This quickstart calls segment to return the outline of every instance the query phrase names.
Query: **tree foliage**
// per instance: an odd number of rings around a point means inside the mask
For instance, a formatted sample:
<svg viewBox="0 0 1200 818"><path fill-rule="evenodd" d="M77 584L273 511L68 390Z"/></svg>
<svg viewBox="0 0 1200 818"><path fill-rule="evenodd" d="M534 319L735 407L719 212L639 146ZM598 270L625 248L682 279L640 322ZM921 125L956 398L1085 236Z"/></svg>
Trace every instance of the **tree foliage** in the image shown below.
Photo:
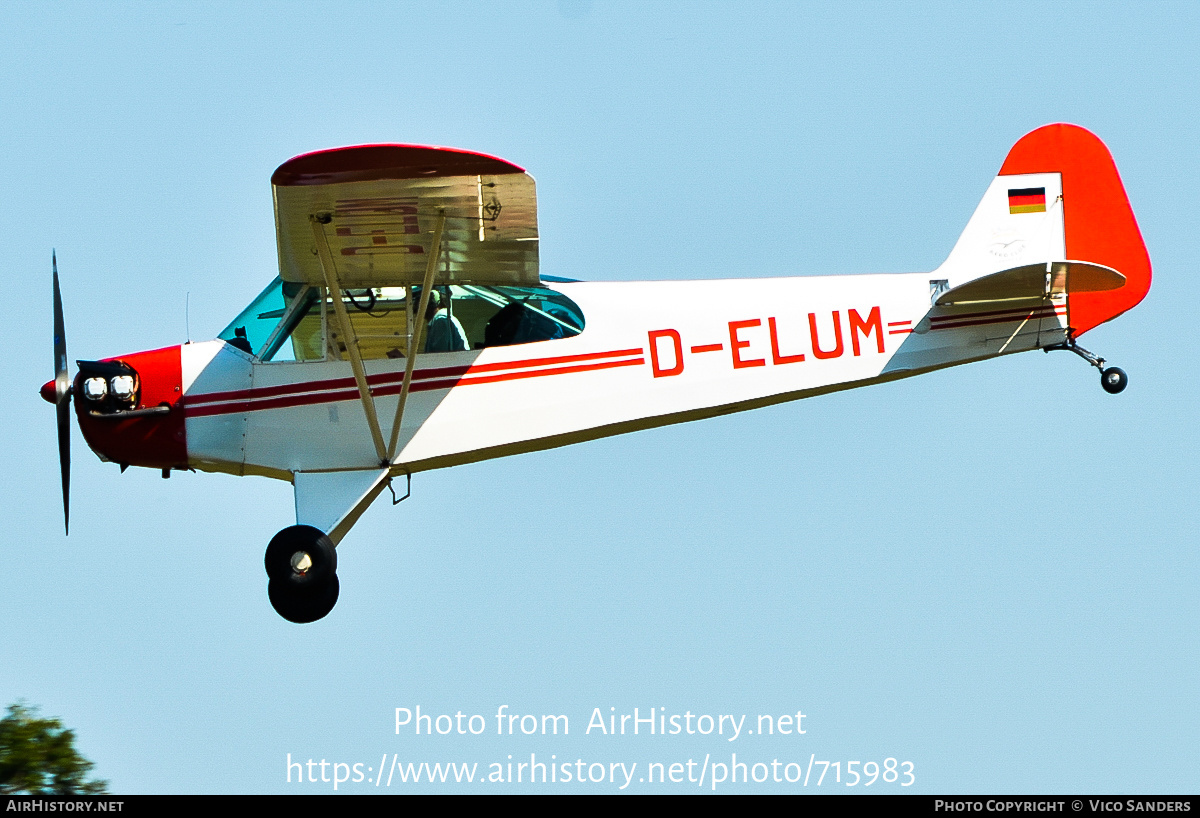
<svg viewBox="0 0 1200 818"><path fill-rule="evenodd" d="M39 719L37 709L18 702L8 706L6 716L0 720L0 794L98 794L106 792L107 780L84 780L94 765L74 748L74 732L64 728L59 719Z"/></svg>

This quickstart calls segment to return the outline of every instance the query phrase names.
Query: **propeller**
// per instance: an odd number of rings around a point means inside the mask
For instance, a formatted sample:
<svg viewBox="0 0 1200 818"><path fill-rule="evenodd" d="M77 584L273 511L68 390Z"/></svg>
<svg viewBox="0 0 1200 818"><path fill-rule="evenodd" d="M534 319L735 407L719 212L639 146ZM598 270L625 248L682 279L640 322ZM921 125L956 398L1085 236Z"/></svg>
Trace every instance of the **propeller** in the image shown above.
<svg viewBox="0 0 1200 818"><path fill-rule="evenodd" d="M64 514L64 530L69 535L70 441L70 414L71 386L68 374L65 331L55 251L52 251L54 328L55 400Z"/></svg>

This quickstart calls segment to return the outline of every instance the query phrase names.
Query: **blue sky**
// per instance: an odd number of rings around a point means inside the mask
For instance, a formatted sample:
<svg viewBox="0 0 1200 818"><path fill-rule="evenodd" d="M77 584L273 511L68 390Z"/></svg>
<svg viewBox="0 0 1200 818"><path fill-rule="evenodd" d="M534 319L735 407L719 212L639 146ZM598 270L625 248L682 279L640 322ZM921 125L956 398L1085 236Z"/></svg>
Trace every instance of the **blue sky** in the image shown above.
<svg viewBox="0 0 1200 818"><path fill-rule="evenodd" d="M0 703L24 698L77 730L81 748L117 792L327 792L332 783L287 783L286 759L352 763L521 761L659 762L840 760L844 783L722 785L717 791L845 791L846 761L912 761L917 792L1195 792L1200 764L1196 399L1189 325L1196 301L1198 16L1195 4L1032 3L1019 5L526 2L522 3L6 4L0 14L0 188L14 214L0 256L9 284L0 498L10 526L0 580ZM289 156L331 146L387 141L449 145L498 155L524 166L538 179L542 272L593 281L929 271L943 260L1012 143L1029 130L1059 120L1094 130L1112 150L1150 252L1156 279L1143 305L1085 336L1084 344L1130 373L1129 390L1112 398L1076 357L1031 353L737 415L417 476L409 502L373 506L338 550L342 598L331 617L303 629L280 620L268 606L261 553L274 532L292 522L291 486L266 480L128 470L96 461L76 432L71 537L63 538L52 411L35 392L52 375L49 248L58 248L71 358L95 358L183 342L187 299L193 340L214 336L277 272L269 174ZM593 711L631 713L634 707L683 714L805 714L805 735L607 737L584 732ZM395 735L395 707L489 717L484 736ZM568 714L571 736L495 736L499 706L514 714ZM608 783L536 785L533 791L613 792ZM626 791L687 791L697 785L634 782ZM338 792L426 789L354 783ZM459 789L511 792L526 785L474 784Z"/></svg>

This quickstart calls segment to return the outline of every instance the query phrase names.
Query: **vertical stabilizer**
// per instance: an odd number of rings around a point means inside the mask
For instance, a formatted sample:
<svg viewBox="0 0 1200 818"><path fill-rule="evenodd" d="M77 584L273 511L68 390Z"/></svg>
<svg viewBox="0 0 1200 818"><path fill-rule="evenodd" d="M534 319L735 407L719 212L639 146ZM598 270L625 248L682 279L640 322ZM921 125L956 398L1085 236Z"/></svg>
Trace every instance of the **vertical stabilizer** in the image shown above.
<svg viewBox="0 0 1200 818"><path fill-rule="evenodd" d="M1078 292L1069 295L1069 322L1076 336L1131 309L1145 297L1151 284L1151 264L1138 226L1111 154L1101 140L1089 131L1078 126L1060 123L1042 127L1026 135L1011 149L1000 171L1000 179L1011 179L1027 174L1056 172L1061 175L1066 258L1111 267L1126 277L1126 284L1119 289L1103 292Z"/></svg>
<svg viewBox="0 0 1200 818"><path fill-rule="evenodd" d="M1004 270L1067 260L1110 268L1125 276L1125 285L1113 290L1084 292L1068 289L1068 321L1075 337L1139 304L1150 287L1151 271L1148 255L1112 157L1104 144L1093 133L1074 125L1053 123L1027 134L1014 145L945 263L933 274L951 289Z"/></svg>
<svg viewBox="0 0 1200 818"><path fill-rule="evenodd" d="M1007 269L1065 259L1062 191L1060 173L1030 173L1016 176L997 176L990 185L948 258L935 273L936 277L947 281L950 288Z"/></svg>

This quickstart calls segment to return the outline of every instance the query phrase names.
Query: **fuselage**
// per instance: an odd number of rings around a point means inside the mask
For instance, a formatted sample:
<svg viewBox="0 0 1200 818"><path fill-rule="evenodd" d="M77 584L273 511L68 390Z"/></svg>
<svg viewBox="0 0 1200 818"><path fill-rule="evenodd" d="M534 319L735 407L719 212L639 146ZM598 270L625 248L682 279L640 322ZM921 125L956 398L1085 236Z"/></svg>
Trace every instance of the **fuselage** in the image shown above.
<svg viewBox="0 0 1200 818"><path fill-rule="evenodd" d="M412 472L578 442L599 437L722 414L898 378L974 360L1062 343L1068 322L1066 297L1036 305L933 306L941 284L927 273L849 276L615 283L565 283L553 285L582 309L587 328L572 337L506 346L417 355L394 466ZM88 443L107 460L159 468L179 467L290 479L294 473L379 468L364 409L348 360L265 361L218 339L118 358L139 371L144 405L169 405L170 414L113 421L78 413ZM403 357L364 361L383 435L389 435L404 372Z"/></svg>

